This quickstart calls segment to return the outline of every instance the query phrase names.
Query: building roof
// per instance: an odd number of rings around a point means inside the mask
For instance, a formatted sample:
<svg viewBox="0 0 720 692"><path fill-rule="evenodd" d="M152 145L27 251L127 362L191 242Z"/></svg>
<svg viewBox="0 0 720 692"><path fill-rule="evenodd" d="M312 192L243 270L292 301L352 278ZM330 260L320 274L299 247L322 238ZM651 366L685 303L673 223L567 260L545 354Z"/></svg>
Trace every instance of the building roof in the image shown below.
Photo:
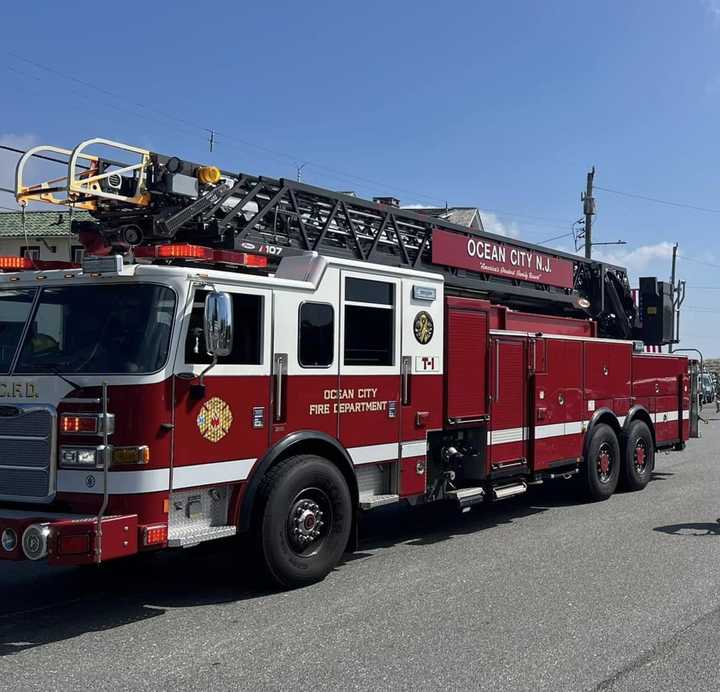
<svg viewBox="0 0 720 692"><path fill-rule="evenodd" d="M0 238L25 237L42 237L46 238L70 236L70 213L66 211L25 211L25 225L23 229L23 212L0 212ZM93 220L87 211L75 211L71 217L76 220Z"/></svg>
<svg viewBox="0 0 720 692"><path fill-rule="evenodd" d="M411 210L418 213L425 214L448 221L455 224L471 228L480 231L484 230L479 210L474 207L459 207L437 208L422 207L420 208L412 208Z"/></svg>

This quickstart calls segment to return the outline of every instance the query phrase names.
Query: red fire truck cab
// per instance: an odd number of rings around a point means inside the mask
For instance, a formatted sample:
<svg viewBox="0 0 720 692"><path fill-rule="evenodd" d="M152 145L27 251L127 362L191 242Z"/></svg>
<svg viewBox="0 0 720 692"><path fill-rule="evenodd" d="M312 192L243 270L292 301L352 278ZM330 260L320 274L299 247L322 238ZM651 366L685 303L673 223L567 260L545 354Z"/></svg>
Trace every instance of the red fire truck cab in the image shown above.
<svg viewBox="0 0 720 692"><path fill-rule="evenodd" d="M0 405L0 559L47 560L50 565L96 563L161 548L180 547L248 533L258 561L275 582L288 587L323 579L352 544L359 512L403 501L413 504L444 500L463 508L524 493L529 485L578 476L591 499L607 499L619 485L637 491L649 483L657 450L682 448L688 438L690 402L687 358L646 352L638 340L608 336L620 310L582 314L598 296L577 290L583 275L595 276L581 260L429 220L416 213L397 210L296 183L251 179L269 188L248 198L240 177L220 179L147 152L144 198L118 186L75 192L74 204L95 198L100 231L82 267L45 268L30 260L0 259ZM225 229L218 232L225 245L190 243L182 234L205 213L220 227L230 214L253 228L279 211L271 184L285 188L296 207L283 227L288 239L295 223L305 237L299 252L273 235L274 244L235 232L230 249ZM159 171L202 181L187 194L192 209L173 230L182 180L158 192ZM355 256L322 246L344 234L361 250ZM401 225L429 225L427 239L413 243ZM301 195L328 201L315 212L298 200ZM380 214L374 237L358 219ZM236 202L223 208L217 190L224 185ZM19 198L50 193L18 184ZM395 256L373 254L394 240ZM69 152L71 182L78 151ZM625 285L615 274L605 289ZM170 199L170 213L152 217ZM629 306L622 292L612 306ZM102 160L91 171L102 178ZM434 261L412 261L413 252ZM212 192L211 206L198 205Z"/></svg>

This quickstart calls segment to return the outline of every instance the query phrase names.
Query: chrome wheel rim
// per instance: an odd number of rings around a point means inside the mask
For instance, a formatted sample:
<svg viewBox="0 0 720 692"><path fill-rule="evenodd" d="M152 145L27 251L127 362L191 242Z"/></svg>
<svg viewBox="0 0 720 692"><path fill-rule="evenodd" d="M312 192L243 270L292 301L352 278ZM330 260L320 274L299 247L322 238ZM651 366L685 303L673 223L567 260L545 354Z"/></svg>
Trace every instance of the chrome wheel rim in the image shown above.
<svg viewBox="0 0 720 692"><path fill-rule="evenodd" d="M599 448L596 460L596 466L598 477L600 482L605 484L609 483L612 477L615 461L612 448L610 444L604 441Z"/></svg>
<svg viewBox="0 0 720 692"><path fill-rule="evenodd" d="M295 554L304 557L312 556L320 551L328 536L332 525L332 506L329 498L325 491L316 487L304 489L296 495L291 504L287 520L287 533L290 546Z"/></svg>

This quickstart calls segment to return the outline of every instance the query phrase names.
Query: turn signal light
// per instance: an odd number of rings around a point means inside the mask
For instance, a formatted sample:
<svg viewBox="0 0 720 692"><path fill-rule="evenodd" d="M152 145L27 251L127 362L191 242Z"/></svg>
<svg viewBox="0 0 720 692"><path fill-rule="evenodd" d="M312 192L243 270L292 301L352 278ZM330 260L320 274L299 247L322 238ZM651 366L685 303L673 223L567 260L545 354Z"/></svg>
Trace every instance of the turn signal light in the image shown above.
<svg viewBox="0 0 720 692"><path fill-rule="evenodd" d="M167 543L168 537L168 525L158 525L156 526L145 526L143 532L143 543L145 546L158 545Z"/></svg>
<svg viewBox="0 0 720 692"><path fill-rule="evenodd" d="M150 451L147 445L139 446L114 447L112 451L112 466L133 465L144 465L149 463L150 457Z"/></svg>
<svg viewBox="0 0 720 692"><path fill-rule="evenodd" d="M67 415L61 415L60 422L60 428L62 433L77 433L94 434L98 432L98 420L96 416L89 416Z"/></svg>

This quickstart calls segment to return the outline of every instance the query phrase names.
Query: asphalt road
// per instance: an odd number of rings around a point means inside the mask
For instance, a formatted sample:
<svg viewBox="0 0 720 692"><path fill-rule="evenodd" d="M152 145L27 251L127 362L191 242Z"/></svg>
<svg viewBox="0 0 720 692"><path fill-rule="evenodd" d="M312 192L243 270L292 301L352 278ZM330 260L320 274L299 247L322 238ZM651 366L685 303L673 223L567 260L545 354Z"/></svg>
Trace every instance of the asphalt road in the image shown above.
<svg viewBox="0 0 720 692"><path fill-rule="evenodd" d="M526 496L458 515L437 508L380 510L363 528L362 548L319 585L286 593L264 593L246 585L242 556L233 560L224 546L206 546L108 570L49 569L37 564L0 564L0 688L12 690L94 689L410 689L695 690L720 689L720 458L720 422L711 422L685 452L659 456L654 480L642 493L619 493L603 504L580 504L564 481L536 489Z"/></svg>

